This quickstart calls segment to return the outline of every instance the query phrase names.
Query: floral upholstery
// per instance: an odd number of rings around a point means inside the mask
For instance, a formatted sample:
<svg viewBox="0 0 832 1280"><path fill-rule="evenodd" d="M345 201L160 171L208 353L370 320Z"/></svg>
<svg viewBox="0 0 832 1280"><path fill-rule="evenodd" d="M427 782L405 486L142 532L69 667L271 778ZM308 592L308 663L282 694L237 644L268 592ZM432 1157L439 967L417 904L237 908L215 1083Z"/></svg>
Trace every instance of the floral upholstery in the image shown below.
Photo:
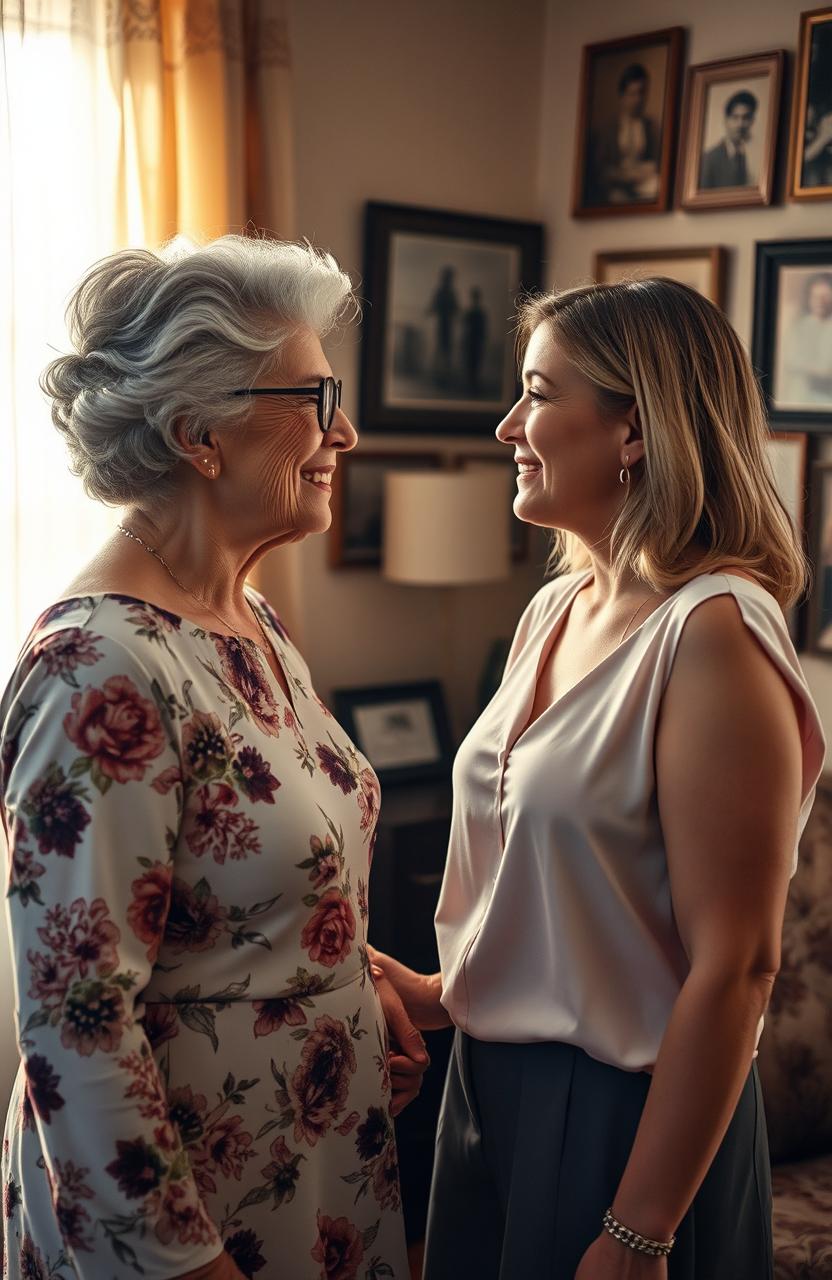
<svg viewBox="0 0 832 1280"><path fill-rule="evenodd" d="M791 884L784 925L781 967L773 991L758 1058L773 1166L773 1221L776 1280L814 1280L832 1276L832 778L826 776L819 785L815 805L801 842L799 867Z"/></svg>

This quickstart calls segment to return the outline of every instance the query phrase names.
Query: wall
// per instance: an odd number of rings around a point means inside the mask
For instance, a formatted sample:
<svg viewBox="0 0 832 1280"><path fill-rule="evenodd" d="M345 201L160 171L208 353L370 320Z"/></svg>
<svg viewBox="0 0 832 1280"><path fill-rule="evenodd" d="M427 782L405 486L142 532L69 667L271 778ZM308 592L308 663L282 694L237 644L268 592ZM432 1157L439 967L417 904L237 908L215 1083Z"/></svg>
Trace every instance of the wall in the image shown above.
<svg viewBox="0 0 832 1280"><path fill-rule="evenodd" d="M539 169L539 187L550 249L546 281L553 287L567 287L591 278L593 256L596 251L720 244L729 249L726 311L743 341L751 345L755 241L832 235L832 205L828 202L800 204L781 203L765 209L673 213L574 221L570 213L582 46L586 44L678 25L687 29L685 66L780 48L796 52L800 12L812 6L802 0L734 0L730 6L719 0L701 0L693 7L685 0L633 0L621 11L607 0L584 0L574 7L563 0L547 0ZM801 656L806 675L820 708L828 738L832 741L832 663L809 655ZM792 57L785 84L786 104L790 103ZM781 151L785 152L786 128L782 130ZM790 111L781 109L785 121Z"/></svg>
<svg viewBox="0 0 832 1280"><path fill-rule="evenodd" d="M537 179L541 81L541 38L545 18L543 0L523 0L521 22L516 7L499 0L421 0L416 6L381 0L293 0L290 17L296 118L298 231L335 254L354 274L362 271L364 203L369 199L528 219L540 219ZM455 591L445 606L436 589L393 586L367 570L332 571L327 567L325 538L309 539L301 548L303 650L322 693L334 687L444 676L458 734L471 721L476 683L492 638L512 632L517 616L542 579L545 542L534 542L532 564L513 573L510 582ZM359 345L357 329L327 351L336 375L344 380L343 406L357 426ZM425 439L366 433L361 444L367 448L417 448ZM503 451L489 436L448 439L447 451L493 447L500 457ZM447 606L451 615L452 645L446 646Z"/></svg>

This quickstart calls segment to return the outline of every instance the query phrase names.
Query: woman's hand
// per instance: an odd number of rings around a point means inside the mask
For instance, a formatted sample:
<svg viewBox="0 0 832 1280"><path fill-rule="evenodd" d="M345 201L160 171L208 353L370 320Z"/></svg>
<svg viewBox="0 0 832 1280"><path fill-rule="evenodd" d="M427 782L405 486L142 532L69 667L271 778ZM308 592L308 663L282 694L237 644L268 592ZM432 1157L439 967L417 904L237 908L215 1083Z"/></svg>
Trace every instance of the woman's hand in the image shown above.
<svg viewBox="0 0 832 1280"><path fill-rule="evenodd" d="M388 955L369 946L368 950L372 964L384 974L396 990L413 1025L421 1030L438 1030L452 1025L450 1017L440 1002L441 978L439 974L431 975L419 974Z"/></svg>
<svg viewBox="0 0 832 1280"><path fill-rule="evenodd" d="M372 973L386 1022L391 1049L389 1056L389 1065L392 1093L391 1111L395 1118L417 1096L421 1088L423 1074L431 1063L423 1039L409 1017L398 993L381 968L373 963Z"/></svg>
<svg viewBox="0 0 832 1280"><path fill-rule="evenodd" d="M224 1248L221 1253L209 1263L181 1275L175 1280L246 1280L243 1274L238 1268L228 1252Z"/></svg>
<svg viewBox="0 0 832 1280"><path fill-rule="evenodd" d="M575 1273L574 1280L667 1280L667 1258L662 1256L657 1257L638 1252L622 1244L604 1229L585 1252Z"/></svg>

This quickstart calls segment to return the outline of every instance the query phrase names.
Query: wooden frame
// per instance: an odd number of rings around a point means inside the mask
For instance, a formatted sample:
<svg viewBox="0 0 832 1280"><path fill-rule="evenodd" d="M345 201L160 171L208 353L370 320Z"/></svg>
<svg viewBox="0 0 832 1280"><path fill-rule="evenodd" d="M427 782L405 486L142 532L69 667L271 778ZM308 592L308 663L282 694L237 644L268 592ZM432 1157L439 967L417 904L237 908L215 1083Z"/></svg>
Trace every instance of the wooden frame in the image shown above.
<svg viewBox="0 0 832 1280"><path fill-rule="evenodd" d="M503 456L483 452L479 453L459 453L452 456L450 462L453 469L464 470L468 464L503 467L510 476L516 493L516 468L512 456ZM518 519L511 509L508 514L510 521L510 536L509 536L511 560L516 564L528 562L530 547L530 529L528 524Z"/></svg>
<svg viewBox="0 0 832 1280"><path fill-rule="evenodd" d="M689 211L770 205L772 200L775 164L780 114L780 102L785 54L781 49L746 57L702 64L688 68L683 116L684 126L680 154L678 203ZM706 119L710 91L727 85L727 103L731 102L738 90L760 98L745 86L765 76L769 79L767 108L765 121L756 120L756 108L752 116L752 128L747 141L753 144L755 124L757 130L763 125L759 180L739 185L730 181L732 161L727 152L725 139L706 145Z"/></svg>
<svg viewBox="0 0 832 1280"><path fill-rule="evenodd" d="M676 137L676 120L684 42L684 28L674 27L621 39L584 46L580 92L579 121L575 149L572 213L574 217L606 217L663 212L669 208L672 185L672 170ZM666 50L665 77L661 92L661 119L657 127L646 112L641 117L644 121L646 149L656 154L655 195L650 199L654 175L646 174L617 182L613 177L602 177L603 160L606 155L612 160L618 143L615 137L615 118L608 115L606 128L599 127L602 119L592 117L602 95L598 71L599 60L607 59L610 74L616 81L620 98L622 81L629 71L643 65L636 61L639 49L646 51L663 46ZM643 193L627 200L628 188L637 193L640 187ZM642 162L650 166L654 161L646 155ZM609 198L603 199L605 187Z"/></svg>
<svg viewBox="0 0 832 1280"><path fill-rule="evenodd" d="M365 223L364 286L368 302L363 311L360 416L362 430L417 434L490 434L519 395L514 355L514 337L508 317L519 294L540 286L543 238L542 224L406 206L368 202Z"/></svg>
<svg viewBox="0 0 832 1280"><path fill-rule="evenodd" d="M832 294L832 238L825 239L758 242L756 246L756 270L752 356L767 403L770 425L786 429L790 427L818 431L832 431L832 377L823 361L824 351L832 345ZM795 361L817 358L823 367L789 369L786 355L780 353L781 343L786 348L790 343L796 352ZM788 288L788 303L793 315L787 332L780 311L786 292L782 275L786 271L800 273ZM818 302L812 296L817 285L822 292L821 302L827 310L821 317L811 312ZM829 327L822 340L818 332L822 324Z"/></svg>
<svg viewBox="0 0 832 1280"><path fill-rule="evenodd" d="M365 539L363 547L361 538L350 534L352 522L350 479L355 477L356 469L366 463L372 466L383 466L385 471L391 469L441 469L442 459L440 453L424 451L418 452L365 450L360 448L353 453L342 454L333 474L331 502L332 519L328 540L328 564L333 569L378 569L382 563L383 486L383 472L378 500L379 536L377 550L371 537Z"/></svg>
<svg viewBox="0 0 832 1280"><path fill-rule="evenodd" d="M819 126L832 135L832 7L828 7L802 12L793 93L788 168L788 195L792 201L812 201L832 198L832 136L819 154L807 159L806 150L812 147ZM810 67L814 53L817 68ZM814 167L807 171L807 163ZM819 82L816 89L815 76Z"/></svg>
<svg viewBox="0 0 832 1280"><path fill-rule="evenodd" d="M724 307L726 272L726 250L720 246L694 247L597 252L594 259L594 279L600 283L627 278L640 278L654 273L648 265L669 262L700 262L708 268L708 288L698 290L720 307ZM688 273L680 273L678 277L674 274L670 278L679 278L685 283L692 283L687 277ZM648 270L644 273L637 271L638 264L647 264ZM671 274L660 270L659 274Z"/></svg>
<svg viewBox="0 0 832 1280"><path fill-rule="evenodd" d="M438 680L411 683L333 690L333 711L339 722L373 766L382 785L450 778L454 755L454 744L442 689ZM384 713L386 707L401 720L401 757L396 761L395 723L385 738ZM425 758L417 759L420 747Z"/></svg>

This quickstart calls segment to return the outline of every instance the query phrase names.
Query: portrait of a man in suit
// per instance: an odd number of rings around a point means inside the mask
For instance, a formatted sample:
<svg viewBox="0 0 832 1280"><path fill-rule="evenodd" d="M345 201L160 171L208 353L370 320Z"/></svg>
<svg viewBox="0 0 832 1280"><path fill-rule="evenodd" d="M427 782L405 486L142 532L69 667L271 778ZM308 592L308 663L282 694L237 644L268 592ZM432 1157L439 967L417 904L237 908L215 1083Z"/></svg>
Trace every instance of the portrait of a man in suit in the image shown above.
<svg viewBox="0 0 832 1280"><path fill-rule="evenodd" d="M756 96L744 88L730 96L725 104L724 123L724 137L715 145L704 152L701 161L699 185L701 189L709 189L755 185L757 181L757 175L751 171L748 149L759 104Z"/></svg>

